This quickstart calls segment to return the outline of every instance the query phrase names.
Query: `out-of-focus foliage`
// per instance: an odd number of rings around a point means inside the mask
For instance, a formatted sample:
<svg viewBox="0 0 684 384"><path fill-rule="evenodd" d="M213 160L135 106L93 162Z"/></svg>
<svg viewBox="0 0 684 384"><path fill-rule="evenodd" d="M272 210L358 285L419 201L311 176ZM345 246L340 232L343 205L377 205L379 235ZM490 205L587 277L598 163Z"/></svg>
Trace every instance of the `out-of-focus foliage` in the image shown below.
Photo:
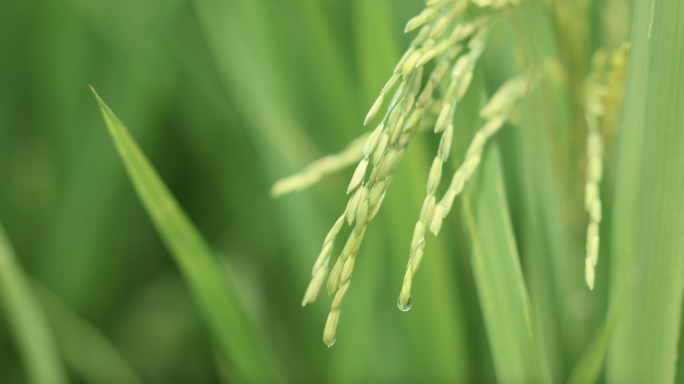
<svg viewBox="0 0 684 384"><path fill-rule="evenodd" d="M657 317L628 306L619 292L635 292L608 277L624 260L641 260L633 252L665 250L671 263L645 262L649 270L676 269L678 244L645 234L629 237L640 219L650 220L652 232L680 222L661 210L677 206L675 166L654 173L615 171L634 162L654 167L666 160L657 137L640 146L645 117L672 128L671 136L681 138L669 97L680 101L681 92L649 94L642 83L651 78L664 87L659 72L682 76L671 63L681 55L667 47L682 40L681 26L668 17L683 13L673 0L636 7L640 31L664 40L633 42L633 50L647 55L639 62L642 96L626 96L633 120L627 150L644 154L637 159L617 158L621 100L608 99L600 131L604 139L600 258L593 292L583 284L587 215L583 208L586 161L585 83L592 54L601 46L610 53L631 37L632 2L617 0L525 0L498 20L475 72L473 85L456 112L452 161L444 164L445 179L457 169L480 122L476 114L501 83L530 69L536 82L499 134L488 144L481 167L443 224L438 238L428 235L424 258L412 284L413 309L405 313L397 309L397 294L404 276L411 237L425 194L426 180L439 140L431 132L419 133L405 154L382 207L365 236L332 349L320 340L331 299L322 293L315 304L300 307L323 237L345 207L351 168L326 177L307 190L272 199L268 192L275 181L294 173L366 132L364 117L415 33L403 34L405 22L425 8L421 0L33 0L0 2L0 217L24 273L40 283L26 286L58 347L69 383L231 383L245 376L220 349L230 343L215 337L220 322L203 322L207 310L183 275L193 263L178 267L161 240L125 172L88 86L92 85L127 127L182 209L213 250L212 263L229 284L242 317L259 337L245 341L274 359L277 375L290 382L447 382L466 383L513 382L521 378L582 382L655 377L671 383L681 300L681 276L669 276L636 296L636 301L668 314L665 330ZM3 303L0 313L0 383L26 383L36 377L17 337L11 306ZM632 352L643 349L670 362L639 369ZM659 330L655 339L637 336L642 324ZM640 111L637 106L664 104L662 114ZM613 202L624 219L613 229ZM619 198L616 185L639 193ZM605 351L609 351L607 376L600 374ZM614 239L632 252L617 256ZM647 196L657 200L631 213ZM223 338L236 329L226 318ZM511 304L508 313L491 311ZM670 293L654 301L659 291Z"/></svg>

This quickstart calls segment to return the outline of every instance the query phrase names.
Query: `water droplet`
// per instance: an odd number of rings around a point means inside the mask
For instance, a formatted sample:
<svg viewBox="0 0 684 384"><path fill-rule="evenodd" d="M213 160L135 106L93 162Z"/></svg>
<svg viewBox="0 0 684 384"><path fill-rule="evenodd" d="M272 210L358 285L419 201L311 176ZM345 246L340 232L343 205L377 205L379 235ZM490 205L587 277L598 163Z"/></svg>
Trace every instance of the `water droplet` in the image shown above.
<svg viewBox="0 0 684 384"><path fill-rule="evenodd" d="M397 305L400 310L404 312L406 312L410 310L411 309L411 305L412 299L410 296L404 306L402 306L401 297L402 296L400 296L397 302Z"/></svg>
<svg viewBox="0 0 684 384"><path fill-rule="evenodd" d="M331 340L329 344L325 339L324 337L324 340L325 344L330 348L331 347L335 344L336 340L336 337L332 339L332 342Z"/></svg>

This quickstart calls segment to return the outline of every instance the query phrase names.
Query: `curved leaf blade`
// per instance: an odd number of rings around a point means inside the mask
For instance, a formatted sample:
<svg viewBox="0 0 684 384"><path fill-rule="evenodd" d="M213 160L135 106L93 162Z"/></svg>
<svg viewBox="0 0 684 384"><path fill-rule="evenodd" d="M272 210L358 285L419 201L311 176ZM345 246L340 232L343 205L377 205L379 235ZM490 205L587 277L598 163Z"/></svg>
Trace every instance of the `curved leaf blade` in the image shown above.
<svg viewBox="0 0 684 384"><path fill-rule="evenodd" d="M274 362L250 324L217 259L197 230L189 220L123 124L102 100L93 89L109 131L136 191L164 243L173 257L189 286L203 318L222 354L227 360L237 380L253 383L265 383L280 382L282 379L276 369Z"/></svg>
<svg viewBox="0 0 684 384"><path fill-rule="evenodd" d="M37 282L34 286L45 308L55 332L57 342L66 363L74 372L90 384L143 384L144 382L136 371L116 347L95 327L76 313L65 303L47 288Z"/></svg>
<svg viewBox="0 0 684 384"><path fill-rule="evenodd" d="M0 222L0 296L9 323L22 357L29 382L35 384L62 384L67 382L66 375L50 329L44 313L23 270L18 263L8 238Z"/></svg>

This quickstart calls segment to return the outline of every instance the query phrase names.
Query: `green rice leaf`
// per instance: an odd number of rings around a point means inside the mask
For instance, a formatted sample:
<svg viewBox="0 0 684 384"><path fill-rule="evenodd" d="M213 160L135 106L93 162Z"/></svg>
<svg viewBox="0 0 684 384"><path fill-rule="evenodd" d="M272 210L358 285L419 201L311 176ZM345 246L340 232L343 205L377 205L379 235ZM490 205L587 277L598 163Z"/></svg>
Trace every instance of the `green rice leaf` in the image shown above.
<svg viewBox="0 0 684 384"><path fill-rule="evenodd" d="M16 259L13 250L1 224L0 225L0 296L9 324L22 358L28 382L34 384L60 384L68 382L50 329L42 309L26 276Z"/></svg>
<svg viewBox="0 0 684 384"><path fill-rule="evenodd" d="M604 323L600 327L590 342L586 350L578 362L566 384L591 384L596 382L602 370L608 343L617 323L617 316L609 316Z"/></svg>
<svg viewBox="0 0 684 384"><path fill-rule="evenodd" d="M578 130L573 110L573 89L565 79L568 64L563 59L564 46L554 36L554 23L552 14L547 11L541 2L528 2L529 7L521 7L518 38L530 61L529 65L546 68L553 67L558 71L542 70L529 95L520 103L519 128L501 132L509 135L505 140L513 145L506 145L506 172L516 232L523 255L523 266L530 296L542 322L546 355L553 381L558 382L568 379L569 369L582 353L591 337L589 321L600 321L585 315L571 303L586 303L588 308L601 295L591 295L582 278L584 266L583 258L576 256L585 254L583 244L574 240L575 233L584 233L586 229L584 219L577 226L574 212L582 212L582 193L578 181L585 182L577 174L580 152L577 148Z"/></svg>
<svg viewBox="0 0 684 384"><path fill-rule="evenodd" d="M99 330L82 318L47 288L37 283L35 287L49 317L52 326L55 330L56 339L65 361L74 372L90 384L139 384L144 383L135 370L120 352Z"/></svg>
<svg viewBox="0 0 684 384"><path fill-rule="evenodd" d="M635 287L632 283L625 286L619 297L609 309L608 313L605 319L596 331L569 378L567 384L590 384L596 382L604 366L604 362L609 343L617 325L619 320L623 314Z"/></svg>
<svg viewBox="0 0 684 384"><path fill-rule="evenodd" d="M136 191L163 241L174 258L190 288L206 324L222 354L227 360L237 380L252 383L267 383L278 382L282 379L279 375L270 356L249 322L229 282L210 248L179 206L123 124L93 90L97 99L111 135Z"/></svg>
<svg viewBox="0 0 684 384"><path fill-rule="evenodd" d="M632 38L632 52L628 70L627 87L617 163L610 271L610 292L612 301L625 284L637 284L630 303L619 323L610 344L607 365L607 383L672 383L675 375L684 283L684 158L684 68L684 37L682 23L684 16L684 2L678 0L636 1Z"/></svg>
<svg viewBox="0 0 684 384"><path fill-rule="evenodd" d="M497 378L499 383L538 383L551 382L541 349L541 338L532 310L519 259L517 247L512 229L507 205L499 151L497 145L491 145L485 150L483 163L464 190L462 201L462 219L467 236L473 273L484 320Z"/></svg>

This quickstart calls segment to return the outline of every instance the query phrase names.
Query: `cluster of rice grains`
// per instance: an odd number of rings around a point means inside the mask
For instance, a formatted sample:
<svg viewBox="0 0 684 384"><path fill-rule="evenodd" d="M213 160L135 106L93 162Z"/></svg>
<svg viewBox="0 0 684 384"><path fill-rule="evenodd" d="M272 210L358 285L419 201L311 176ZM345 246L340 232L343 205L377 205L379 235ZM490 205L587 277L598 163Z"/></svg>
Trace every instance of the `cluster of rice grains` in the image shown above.
<svg viewBox="0 0 684 384"><path fill-rule="evenodd" d="M412 280L421 262L425 240L424 235L427 227L436 236L440 231L443 218L450 212L456 196L462 192L465 183L473 174L480 162L483 149L486 142L492 136L502 127L515 103L528 90L528 76L521 76L512 79L503 84L492 97L485 107L480 111L480 115L485 121L472 140L466 152L464 160L454 174L447 190L440 202L436 203L435 192L441 180L442 165L448 157L453 127L450 122L442 137L437 155L434 160L428 176L427 193L420 215L415 227L411 244L409 260L397 306L403 311L409 310L411 306L411 290ZM452 114L456 104L454 102L452 109Z"/></svg>
<svg viewBox="0 0 684 384"><path fill-rule="evenodd" d="M585 281L589 288L593 290L595 279L595 268L598 262L599 248L599 226L602 216L602 211L599 185L602 179L603 167L603 140L599 127L599 120L604 117L606 109L616 109L616 105L621 105L622 85L625 73L629 51L629 44L625 43L613 54L610 60L610 68L608 68L608 55L605 50L600 49L593 55L591 72L586 80L585 115L588 130L587 145L587 160L585 194L585 208L589 215L589 222L587 231L585 269Z"/></svg>
<svg viewBox="0 0 684 384"><path fill-rule="evenodd" d="M516 78L503 85L481 112L486 121L471 143L464 161L453 177L451 185L442 200L438 204L435 195L441 179L442 166L449 156L454 128L452 123L457 104L465 94L472 79L474 67L484 50L487 37L492 27L495 10L518 2L503 0L478 0L473 2L478 8L489 7L486 11L471 6L469 0L429 0L425 10L407 23L406 32L421 28L366 117L365 124L371 122L380 110L391 90L396 89L388 104L387 112L380 123L366 139L361 151L362 156L347 190L352 195L343 214L339 217L324 240L322 249L314 265L311 279L302 302L303 306L314 301L327 276L327 290L329 294L336 292L324 330L323 339L328 346L333 346L342 302L349 288L355 261L368 224L377 213L405 150L418 130L432 127L435 113L434 132L442 135L438 152L429 173L426 198L411 242L409 262L397 306L405 312L411 307L410 285L422 259L426 228L435 234L439 232L443 218L448 214L456 197L479 164L484 143L503 125L514 101L524 93L527 86L526 78ZM277 192L299 189L334 167L315 167L299 176L295 175L281 183ZM329 274L329 262L336 238L345 221L354 227L341 253ZM423 85L425 65L433 60L435 65ZM464 20L471 13L485 14ZM369 165L373 168L366 178ZM328 160L334 162L337 157L333 156Z"/></svg>

